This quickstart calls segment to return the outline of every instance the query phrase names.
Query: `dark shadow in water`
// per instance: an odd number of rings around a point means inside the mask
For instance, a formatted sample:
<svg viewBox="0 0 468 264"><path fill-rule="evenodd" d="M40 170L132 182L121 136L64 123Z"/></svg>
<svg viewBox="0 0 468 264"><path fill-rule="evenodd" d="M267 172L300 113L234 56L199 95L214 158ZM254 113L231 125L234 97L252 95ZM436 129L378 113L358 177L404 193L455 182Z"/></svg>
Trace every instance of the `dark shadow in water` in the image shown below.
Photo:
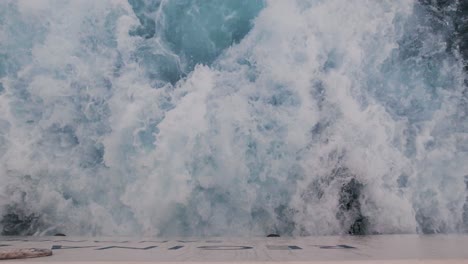
<svg viewBox="0 0 468 264"><path fill-rule="evenodd" d="M421 4L429 9L435 20L439 20L440 27L445 27L445 31L449 32L446 37L449 51L453 51L458 50L464 59L465 61L465 70L468 70L468 1L463 0L459 1L449 0L419 0Z"/></svg>
<svg viewBox="0 0 468 264"><path fill-rule="evenodd" d="M361 209L361 204L360 200L364 186L361 182L351 175L350 171L346 168L338 168L332 171L332 177L345 178L350 179L342 185L339 195L339 210L336 216L339 220L343 228L351 235L363 235L368 234L368 230L369 222L367 217L363 216Z"/></svg>
<svg viewBox="0 0 468 264"><path fill-rule="evenodd" d="M39 224L39 217L33 214L28 215L24 215L13 213L9 213L4 215L0 223L3 228L2 229L1 235L6 236L26 236L33 235L38 228Z"/></svg>

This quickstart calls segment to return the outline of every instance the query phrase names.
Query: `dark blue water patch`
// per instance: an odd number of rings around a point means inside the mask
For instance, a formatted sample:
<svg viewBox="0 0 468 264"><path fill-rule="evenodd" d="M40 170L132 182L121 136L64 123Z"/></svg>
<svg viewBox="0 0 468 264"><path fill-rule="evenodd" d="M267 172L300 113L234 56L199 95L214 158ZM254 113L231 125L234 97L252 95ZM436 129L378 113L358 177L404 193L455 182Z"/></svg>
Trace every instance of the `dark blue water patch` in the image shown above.
<svg viewBox="0 0 468 264"><path fill-rule="evenodd" d="M148 78L154 80L153 87L157 88L162 87L167 83L173 84L191 72L196 64L210 65L225 49L234 44L240 42L251 29L253 25L252 21L264 6L264 0L240 0L236 1L224 0L219 1L209 0L185 0L164 2L157 0L152 1L138 0L128 0L135 14L139 18L140 25L129 32L131 36L140 37L145 40L135 54L135 60L146 69ZM156 46L152 39L156 38L161 39Z"/></svg>
<svg viewBox="0 0 468 264"><path fill-rule="evenodd" d="M100 17L97 19L93 17L84 17L81 23L81 27L84 29L82 33L79 37L79 43L80 41L79 49L75 52L80 57L84 58L88 56L94 56L99 53L108 54L115 51L118 45L116 37L118 35L116 31L117 27L118 21L122 14L120 10L112 10L104 17Z"/></svg>
<svg viewBox="0 0 468 264"><path fill-rule="evenodd" d="M399 188L406 188L408 185L409 180L409 176L404 174L403 174L398 177L397 182Z"/></svg>
<svg viewBox="0 0 468 264"><path fill-rule="evenodd" d="M271 97L267 99L267 103L272 105L273 106L277 107L282 106L295 106L299 105L300 100L299 99L292 91L284 89L280 89L282 90L275 91Z"/></svg>
<svg viewBox="0 0 468 264"><path fill-rule="evenodd" d="M4 77L7 74L8 70L7 68L9 64L8 65L7 55L5 54L1 54L0 52L0 77Z"/></svg>
<svg viewBox="0 0 468 264"><path fill-rule="evenodd" d="M16 73L20 68L20 67L17 61L8 54L4 54L0 53L0 78L11 74L16 74Z"/></svg>
<svg viewBox="0 0 468 264"><path fill-rule="evenodd" d="M317 103L317 105L319 110L322 110L324 106L326 97L326 91L325 86L321 80L313 80L311 84L310 95L314 98Z"/></svg>
<svg viewBox="0 0 468 264"><path fill-rule="evenodd" d="M326 60L323 66L323 70L326 72L328 72L333 69L337 68L341 63L341 59L339 58L343 57L339 55L336 50L332 50L328 55Z"/></svg>
<svg viewBox="0 0 468 264"><path fill-rule="evenodd" d="M155 148L155 146L157 138L156 137L158 133L159 135L160 129L156 126L164 119L157 119L153 120L149 120L146 124L142 124L142 128L139 130L138 134L138 138L140 143L142 147L143 148L148 151L156 149Z"/></svg>
<svg viewBox="0 0 468 264"><path fill-rule="evenodd" d="M447 43L448 51L459 52L464 59L465 68L468 72L468 1L435 0L419 0L420 4L425 7L432 14L426 18L434 22L434 28L439 31L444 32Z"/></svg>
<svg viewBox="0 0 468 264"><path fill-rule="evenodd" d="M282 235L291 236L296 228L296 223L294 220L295 216L300 212L296 209L290 208L288 205L284 204L280 204L280 205L275 208L274 208L276 223L274 227L275 231L282 234Z"/></svg>
<svg viewBox="0 0 468 264"><path fill-rule="evenodd" d="M160 7L161 1L159 0L146 1L144 0L130 0L128 1L132 8L140 23L140 25L130 31L130 35L135 36L139 36L148 39L154 37L156 33L156 21L152 18L152 14Z"/></svg>
<svg viewBox="0 0 468 264"><path fill-rule="evenodd" d="M328 130L329 132L332 127L332 123L333 122L328 119L323 119L318 122L314 125L310 131L310 137L313 143L314 142L322 142L327 143L329 139L329 135ZM303 150L309 150L311 147L311 145L309 145Z"/></svg>
<svg viewBox="0 0 468 264"><path fill-rule="evenodd" d="M148 50L140 50L138 51L142 56L138 61L144 65L147 71L147 76L152 80L162 80L162 83L155 82L153 86L156 87L163 87L167 81L174 84L180 79L184 76L183 72L175 57L165 54L155 54Z"/></svg>
<svg viewBox="0 0 468 264"><path fill-rule="evenodd" d="M20 121L31 125L42 119L44 109L42 106L43 101L39 98L32 99L31 101L24 98L18 98L10 102L10 108L12 111L12 115Z"/></svg>
<svg viewBox="0 0 468 264"><path fill-rule="evenodd" d="M4 215L0 221L2 228L1 235L8 236L22 236L33 235L36 231L39 225L39 217L33 214L28 215L17 212L11 212Z"/></svg>
<svg viewBox="0 0 468 264"><path fill-rule="evenodd" d="M431 212L429 212L422 210L418 210L416 213L416 220L418 224L418 228L417 229L419 233L430 234L444 233L448 231L449 230L446 230L443 224L441 224L437 223L437 219L431 216Z"/></svg>
<svg viewBox="0 0 468 264"><path fill-rule="evenodd" d="M465 61L465 69L468 73L468 1L460 1L457 10L455 17L455 25L457 44L462 55Z"/></svg>
<svg viewBox="0 0 468 264"><path fill-rule="evenodd" d="M80 146L83 152L82 157L80 161L80 166L84 168L86 168L95 167L104 163L104 156L105 152L104 145L101 143L97 143L90 141L92 142L81 143Z"/></svg>
<svg viewBox="0 0 468 264"><path fill-rule="evenodd" d="M69 125L62 126L58 124L52 124L47 130L42 141L40 141L40 144L44 144L57 147L58 148L67 150L74 147L78 146L80 142L75 132L75 128L73 126Z"/></svg>
<svg viewBox="0 0 468 264"><path fill-rule="evenodd" d="M329 173L315 179L308 185L305 191L301 193L301 196L304 201L311 203L319 203L327 191L330 191L330 186L336 185L340 185L338 192L338 199L337 212L335 216L341 226L342 230L351 235L364 235L369 233L370 220L363 214L361 201L366 187L349 168L342 166L338 163ZM338 158L340 161L342 158ZM337 158L332 158L333 160Z"/></svg>
<svg viewBox="0 0 468 264"><path fill-rule="evenodd" d="M348 233L352 235L365 235L368 231L369 221L362 213L361 208L361 204L360 200L363 192L364 185L351 175L352 178L349 181L342 185L339 195L339 210L337 214L337 218L339 219L345 230L348 230ZM344 170L347 175L350 171L345 168L338 168ZM347 223L346 219L353 219L351 223Z"/></svg>
<svg viewBox="0 0 468 264"><path fill-rule="evenodd" d="M368 89L395 119L407 119L412 125L432 119L433 114L439 109L444 101L444 93L458 88L456 72L447 71L442 65L456 65L459 61L450 48L447 40L454 36L454 26L447 14L432 6L415 4L414 13L399 30L401 34L401 38L397 40L398 45L380 67L379 71L370 74L366 85ZM408 141L408 153L412 153L413 143ZM408 127L408 133L413 134L414 127Z"/></svg>
<svg viewBox="0 0 468 264"><path fill-rule="evenodd" d="M216 186L207 188L197 185L192 191L187 204L177 204L171 214L167 215L167 220L161 226L159 235L170 236L178 235L187 236L223 236L240 231L225 228L217 229L221 226L236 226L240 223L245 223L248 225L256 223L259 224L268 224L257 220L264 220L271 223L272 217L267 213L258 215L259 219L253 219L254 222L249 222L251 217L250 212L239 206L239 198L236 193L220 186ZM200 203L210 208L207 215L203 215L203 212L198 211ZM222 220L218 217L223 214Z"/></svg>
<svg viewBox="0 0 468 264"><path fill-rule="evenodd" d="M263 7L264 3L260 0L239 0L235 1L225 0L221 1L211 0L183 0L179 1L170 1L164 7L165 21L167 26L164 29L164 37L176 53L181 55L186 61L190 69L197 63L209 64L226 48L240 41L250 30L252 26L252 21Z"/></svg>
<svg viewBox="0 0 468 264"><path fill-rule="evenodd" d="M0 1L0 27L2 28L3 38L0 44L0 49L6 51L6 53L0 53L0 78L5 76L14 77L24 64L32 63L32 49L35 44L43 42L46 36L47 28L46 24L33 16L24 16L18 11L17 2Z"/></svg>

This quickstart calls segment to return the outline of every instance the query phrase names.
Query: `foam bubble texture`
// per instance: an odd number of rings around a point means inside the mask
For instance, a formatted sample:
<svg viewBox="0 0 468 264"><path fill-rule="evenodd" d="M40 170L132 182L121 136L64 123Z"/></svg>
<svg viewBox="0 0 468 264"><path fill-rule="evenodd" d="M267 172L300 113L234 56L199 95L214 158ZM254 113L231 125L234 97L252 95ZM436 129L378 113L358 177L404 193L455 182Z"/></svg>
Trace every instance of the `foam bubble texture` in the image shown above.
<svg viewBox="0 0 468 264"><path fill-rule="evenodd" d="M238 0L234 1L188 0L17 1L7 0L0 2L0 215L5 216L0 223L2 230L20 234L129 235L261 235L272 233L299 235L463 232L467 225L465 212L468 139L467 104L463 52L447 40L457 35L457 25L447 13L458 8L456 1L443 12L428 4L409 0L362 1L358 0Z"/></svg>

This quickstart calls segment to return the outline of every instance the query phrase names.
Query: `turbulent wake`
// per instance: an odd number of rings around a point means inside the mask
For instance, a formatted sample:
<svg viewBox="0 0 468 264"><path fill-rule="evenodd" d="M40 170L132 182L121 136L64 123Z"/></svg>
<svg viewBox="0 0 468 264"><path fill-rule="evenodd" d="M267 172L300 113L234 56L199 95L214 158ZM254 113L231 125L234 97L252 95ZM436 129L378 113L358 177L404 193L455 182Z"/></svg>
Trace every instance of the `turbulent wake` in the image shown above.
<svg viewBox="0 0 468 264"><path fill-rule="evenodd" d="M253 236L271 233L298 236L302 235L465 232L468 228L468 85L465 81L468 67L468 1L394 0L85 0L0 0L0 231L5 235L49 235L58 232L77 235L214 236Z"/></svg>

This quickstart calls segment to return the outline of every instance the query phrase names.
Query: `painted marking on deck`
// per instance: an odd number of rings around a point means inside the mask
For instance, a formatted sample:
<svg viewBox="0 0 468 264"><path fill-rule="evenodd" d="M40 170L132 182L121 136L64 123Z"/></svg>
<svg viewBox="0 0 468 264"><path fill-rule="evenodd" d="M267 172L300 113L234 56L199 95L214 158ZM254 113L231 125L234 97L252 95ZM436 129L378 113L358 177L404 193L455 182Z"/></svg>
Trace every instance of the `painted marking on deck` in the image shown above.
<svg viewBox="0 0 468 264"><path fill-rule="evenodd" d="M78 243L87 242L87 240L55 240L52 242L63 242Z"/></svg>
<svg viewBox="0 0 468 264"><path fill-rule="evenodd" d="M205 250L244 250L253 249L253 247L247 246L200 246L197 248Z"/></svg>
<svg viewBox="0 0 468 264"><path fill-rule="evenodd" d="M181 238L139 238L133 240L127 237L102 237L98 238L70 237L63 238L51 237L0 237L0 252L6 252L10 249L17 249L46 248L54 252L54 256L50 258L51 262L64 263L71 261L78 264L103 263L175 263L182 262L187 264L191 262L204 263L263 263L267 262L286 263L290 262L299 263L348 263L385 264L391 263L408 264L430 263L435 264L455 264L468 263L468 251L466 247L468 243L468 235L460 234L458 235L399 235L359 236L306 237L273 239L267 238L231 238L227 237ZM21 263L34 262L34 260L24 259ZM106 241L116 241L117 243L101 243ZM121 243L128 240L127 244ZM8 242L4 240L13 240Z"/></svg>
<svg viewBox="0 0 468 264"><path fill-rule="evenodd" d="M140 250L148 250L150 249L157 248L157 246L151 246L143 248L134 247L130 247L114 246L108 246L110 247L105 247L96 249L94 250L99 250L116 249L123 249Z"/></svg>
<svg viewBox="0 0 468 264"><path fill-rule="evenodd" d="M272 250L302 250L302 248L294 245L266 245L267 249Z"/></svg>
<svg viewBox="0 0 468 264"><path fill-rule="evenodd" d="M330 246L318 246L319 248L324 249L357 249L357 248L352 246L341 244L340 245Z"/></svg>
<svg viewBox="0 0 468 264"><path fill-rule="evenodd" d="M54 250L72 249L76 249L91 248L98 247L96 246L67 246L57 245L53 245L51 249Z"/></svg>
<svg viewBox="0 0 468 264"><path fill-rule="evenodd" d="M179 245L177 246L173 246L175 247L168 248L168 250L177 250L184 247L185 246L181 246Z"/></svg>
<svg viewBox="0 0 468 264"><path fill-rule="evenodd" d="M93 241L96 243L127 243L130 241Z"/></svg>

